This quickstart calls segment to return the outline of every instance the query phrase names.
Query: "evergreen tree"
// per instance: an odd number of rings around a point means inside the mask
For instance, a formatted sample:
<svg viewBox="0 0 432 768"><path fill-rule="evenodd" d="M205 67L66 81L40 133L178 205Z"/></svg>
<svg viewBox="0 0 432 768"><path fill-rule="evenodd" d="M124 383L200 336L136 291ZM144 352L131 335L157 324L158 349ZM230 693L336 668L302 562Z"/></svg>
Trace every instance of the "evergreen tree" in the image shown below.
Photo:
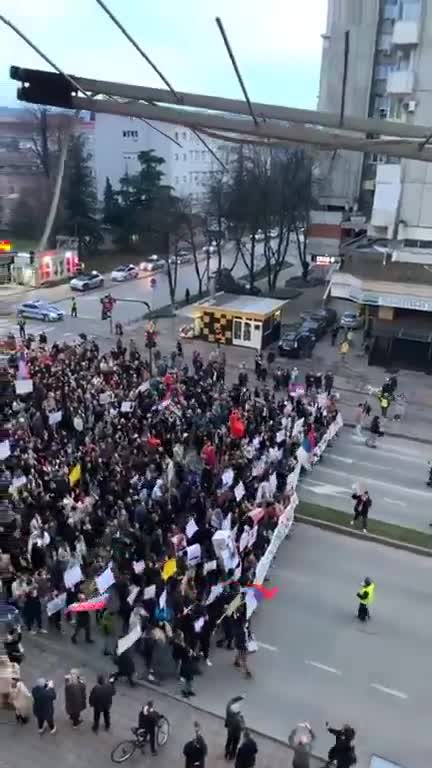
<svg viewBox="0 0 432 768"><path fill-rule="evenodd" d="M90 164L90 154L87 150L84 135L75 135L71 139L67 162L63 200L63 214L62 229L64 233L78 238L78 248L80 258L93 252L101 242L100 223L97 217L97 196L94 176Z"/></svg>
<svg viewBox="0 0 432 768"><path fill-rule="evenodd" d="M119 226L119 217L120 213L118 200L109 177L106 177L106 181L105 186L103 200L103 223L114 228Z"/></svg>

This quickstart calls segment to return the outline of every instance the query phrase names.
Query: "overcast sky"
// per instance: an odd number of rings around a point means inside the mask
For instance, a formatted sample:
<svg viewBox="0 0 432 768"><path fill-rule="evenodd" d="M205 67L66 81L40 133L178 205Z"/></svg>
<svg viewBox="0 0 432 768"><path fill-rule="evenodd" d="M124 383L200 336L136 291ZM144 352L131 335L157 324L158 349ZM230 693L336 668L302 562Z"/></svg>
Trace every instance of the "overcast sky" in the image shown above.
<svg viewBox="0 0 432 768"><path fill-rule="evenodd" d="M217 14L221 17L232 45L252 100L315 109L318 92L321 49L321 35L325 30L327 0L106 0L107 4L155 62L176 89L232 97L241 97L240 91L214 20ZM12 21L60 67L71 74L151 86L162 86L160 80L93 0L1 0L0 12ZM8 72L11 64L44 69L47 65L11 30L0 23L0 104L15 106L16 84L10 82Z"/></svg>

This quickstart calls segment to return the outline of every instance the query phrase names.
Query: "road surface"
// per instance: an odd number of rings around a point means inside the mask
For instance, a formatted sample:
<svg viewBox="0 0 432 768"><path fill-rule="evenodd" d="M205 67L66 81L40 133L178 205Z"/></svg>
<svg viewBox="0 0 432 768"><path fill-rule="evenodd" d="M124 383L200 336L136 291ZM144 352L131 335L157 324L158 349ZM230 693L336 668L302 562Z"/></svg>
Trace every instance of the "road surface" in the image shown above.
<svg viewBox="0 0 432 768"><path fill-rule="evenodd" d="M427 463L432 457L432 450L426 446L407 439L384 437L378 441L378 449L371 449L365 445L364 441L356 437L352 428L344 428L331 448L326 451L321 461L310 474L303 477L299 490L300 499L352 513L353 509L352 492L353 485L360 481L365 482L373 502L369 516L385 521L430 532L429 524L432 520L432 489L426 486L428 471Z"/></svg>

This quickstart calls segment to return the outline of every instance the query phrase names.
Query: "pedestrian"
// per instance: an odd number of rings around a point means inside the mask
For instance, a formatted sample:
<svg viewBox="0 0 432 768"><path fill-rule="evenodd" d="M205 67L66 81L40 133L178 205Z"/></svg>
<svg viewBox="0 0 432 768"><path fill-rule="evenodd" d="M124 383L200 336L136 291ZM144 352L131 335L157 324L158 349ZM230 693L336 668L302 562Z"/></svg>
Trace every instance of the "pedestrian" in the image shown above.
<svg viewBox="0 0 432 768"><path fill-rule="evenodd" d="M235 645L237 652L234 662L234 666L242 668L247 678L251 678L252 674L247 663L247 656L248 652L247 648L248 638L248 634L247 623L241 615L236 617L234 625L234 633Z"/></svg>
<svg viewBox="0 0 432 768"><path fill-rule="evenodd" d="M33 704L33 713L37 720L39 732L42 735L48 726L52 735L56 732L56 727L54 723L54 702L56 698L56 694L53 681L47 681L43 678L39 678L32 690Z"/></svg>
<svg viewBox="0 0 432 768"><path fill-rule="evenodd" d="M185 760L185 768L205 768L205 761L208 751L206 743L201 733L199 722L194 722L195 733L194 738L184 744L183 753Z"/></svg>
<svg viewBox="0 0 432 768"><path fill-rule="evenodd" d="M337 339L339 331L339 326L335 325L332 330L331 333L331 346L335 346Z"/></svg>
<svg viewBox="0 0 432 768"><path fill-rule="evenodd" d="M355 417L355 425L354 432L355 430L355 435L361 439L363 438L362 428L364 424L365 416L364 410L363 403L359 403L356 410Z"/></svg>
<svg viewBox="0 0 432 768"><path fill-rule="evenodd" d="M92 643L94 642L91 637L91 619L89 611L76 611L75 616L75 629L73 634L71 640L75 645L77 642L77 638L81 631L84 631L85 637L85 641L88 643ZM84 594L80 594L77 602L83 602L87 599Z"/></svg>
<svg viewBox="0 0 432 768"><path fill-rule="evenodd" d="M99 728L100 716L103 714L105 730L109 730L111 724L110 715L112 704L112 699L116 692L114 684L114 678L110 677L107 683L104 676L99 674L97 678L97 682L90 692L89 701L89 706L93 708L93 721L92 730L96 733Z"/></svg>
<svg viewBox="0 0 432 768"><path fill-rule="evenodd" d="M334 377L332 372L331 371L327 371L324 377L324 385L326 394L329 396L331 395L334 383Z"/></svg>
<svg viewBox="0 0 432 768"><path fill-rule="evenodd" d="M31 712L32 697L26 686L21 679L13 676L10 691L10 701L14 707L17 721L22 724L26 724L29 720Z"/></svg>
<svg viewBox="0 0 432 768"><path fill-rule="evenodd" d="M72 297L71 302L71 317L73 318L77 318L77 302L75 297Z"/></svg>
<svg viewBox="0 0 432 768"><path fill-rule="evenodd" d="M385 434L381 429L380 421L379 416L375 415L372 419L370 427L370 433L368 437L365 442L368 447L377 448L377 438L381 437Z"/></svg>
<svg viewBox="0 0 432 768"><path fill-rule="evenodd" d="M341 344L339 349L342 362L345 362L346 356L349 351L350 347L349 342L345 339L344 339Z"/></svg>
<svg viewBox="0 0 432 768"><path fill-rule="evenodd" d="M99 625L104 639L103 652L104 656L113 655L115 643L114 632L114 614L105 608L99 621Z"/></svg>
<svg viewBox="0 0 432 768"><path fill-rule="evenodd" d="M73 727L77 727L81 724L82 720L80 716L82 711L84 711L86 707L86 687L84 679L80 675L78 670L74 669L65 677L65 706L66 712L72 723Z"/></svg>
<svg viewBox="0 0 432 768"><path fill-rule="evenodd" d="M310 768L310 761L312 746L315 739L315 734L308 722L301 722L291 732L289 736L289 744L293 750L293 757L292 768Z"/></svg>
<svg viewBox="0 0 432 768"><path fill-rule="evenodd" d="M127 649L122 654L118 655L117 652L114 657L114 662L117 667L117 671L112 676L114 682L119 678L125 678L128 680L130 687L136 686L133 678L135 673L135 666L133 658L131 654Z"/></svg>
<svg viewBox="0 0 432 768"><path fill-rule="evenodd" d="M263 359L261 353L257 350L255 357L255 376L256 376L259 381L261 376L261 371L263 363Z"/></svg>
<svg viewBox="0 0 432 768"><path fill-rule="evenodd" d="M22 636L19 626L10 625L8 625L6 637L4 641L4 648L10 662L20 665L24 658L24 650L21 642Z"/></svg>
<svg viewBox="0 0 432 768"><path fill-rule="evenodd" d="M386 393L381 393L379 400L381 411L383 418L387 418L387 412L390 405L390 400Z"/></svg>
<svg viewBox="0 0 432 768"><path fill-rule="evenodd" d="M327 722L326 726L329 733L335 736L335 743L330 749L328 753L328 759L326 764L326 768L336 762L337 768L349 768L357 762L356 759L353 743L355 736L355 730L348 724L343 725L341 729L331 728Z"/></svg>
<svg viewBox="0 0 432 768"><path fill-rule="evenodd" d="M227 736L225 746L225 760L234 760L240 740L245 724L244 717L241 711L241 704L244 699L243 695L233 697L229 700L226 708L225 721L225 727L227 730Z"/></svg>
<svg viewBox="0 0 432 768"><path fill-rule="evenodd" d="M23 616L27 630L32 634L36 634L37 631L40 633L46 634L47 630L42 628L42 606L41 601L35 588L31 588L26 595L23 608ZM36 625L37 630L33 627ZM32 550L33 553L34 546Z"/></svg>
<svg viewBox="0 0 432 768"><path fill-rule="evenodd" d="M188 304L189 304L191 295L190 292L189 288L186 288L185 293L185 303Z"/></svg>
<svg viewBox="0 0 432 768"><path fill-rule="evenodd" d="M142 734L142 740L145 741L148 736L150 743L151 751L153 755L157 755L156 744L156 740L157 726L160 716L154 707L154 703L151 699L139 712L138 724L138 728L141 732L140 737Z"/></svg>
<svg viewBox="0 0 432 768"><path fill-rule="evenodd" d="M20 339L25 340L26 338L26 321L24 317L19 317L17 322L18 326Z"/></svg>
<svg viewBox="0 0 432 768"><path fill-rule="evenodd" d="M244 729L242 742L238 750L235 759L235 768L252 768L255 766L256 758L258 751L257 745L247 729Z"/></svg>
<svg viewBox="0 0 432 768"><path fill-rule="evenodd" d="M362 519L363 527L363 533L367 532L368 516L370 508L372 505L372 501L367 490L360 493L354 492L351 497L355 500L354 513L354 518L350 523L353 527L355 523L360 517Z"/></svg>
<svg viewBox="0 0 432 768"><path fill-rule="evenodd" d="M359 603L357 616L360 621L366 621L366 619L370 619L370 614L369 607L373 601L374 597L375 585L373 581L367 576L362 583L359 590L356 595L359 600Z"/></svg>

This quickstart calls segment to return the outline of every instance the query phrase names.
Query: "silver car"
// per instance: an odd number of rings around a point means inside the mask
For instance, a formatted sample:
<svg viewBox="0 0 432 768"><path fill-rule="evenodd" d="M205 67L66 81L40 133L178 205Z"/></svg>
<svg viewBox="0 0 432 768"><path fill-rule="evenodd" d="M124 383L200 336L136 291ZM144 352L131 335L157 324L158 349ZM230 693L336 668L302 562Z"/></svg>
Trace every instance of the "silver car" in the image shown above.
<svg viewBox="0 0 432 768"><path fill-rule="evenodd" d="M100 273L96 271L93 271L89 273L83 273L79 274L72 278L69 284L71 289L84 292L85 291L98 288L103 287L104 283L104 279Z"/></svg>
<svg viewBox="0 0 432 768"><path fill-rule="evenodd" d="M60 309L55 305L39 300L34 300L21 303L17 308L16 313L17 317L24 317L49 322L53 322L63 320L65 315L64 311Z"/></svg>
<svg viewBox="0 0 432 768"><path fill-rule="evenodd" d="M361 328L363 325L363 318L358 315L354 312L346 311L341 316L339 324L343 328L355 330Z"/></svg>

